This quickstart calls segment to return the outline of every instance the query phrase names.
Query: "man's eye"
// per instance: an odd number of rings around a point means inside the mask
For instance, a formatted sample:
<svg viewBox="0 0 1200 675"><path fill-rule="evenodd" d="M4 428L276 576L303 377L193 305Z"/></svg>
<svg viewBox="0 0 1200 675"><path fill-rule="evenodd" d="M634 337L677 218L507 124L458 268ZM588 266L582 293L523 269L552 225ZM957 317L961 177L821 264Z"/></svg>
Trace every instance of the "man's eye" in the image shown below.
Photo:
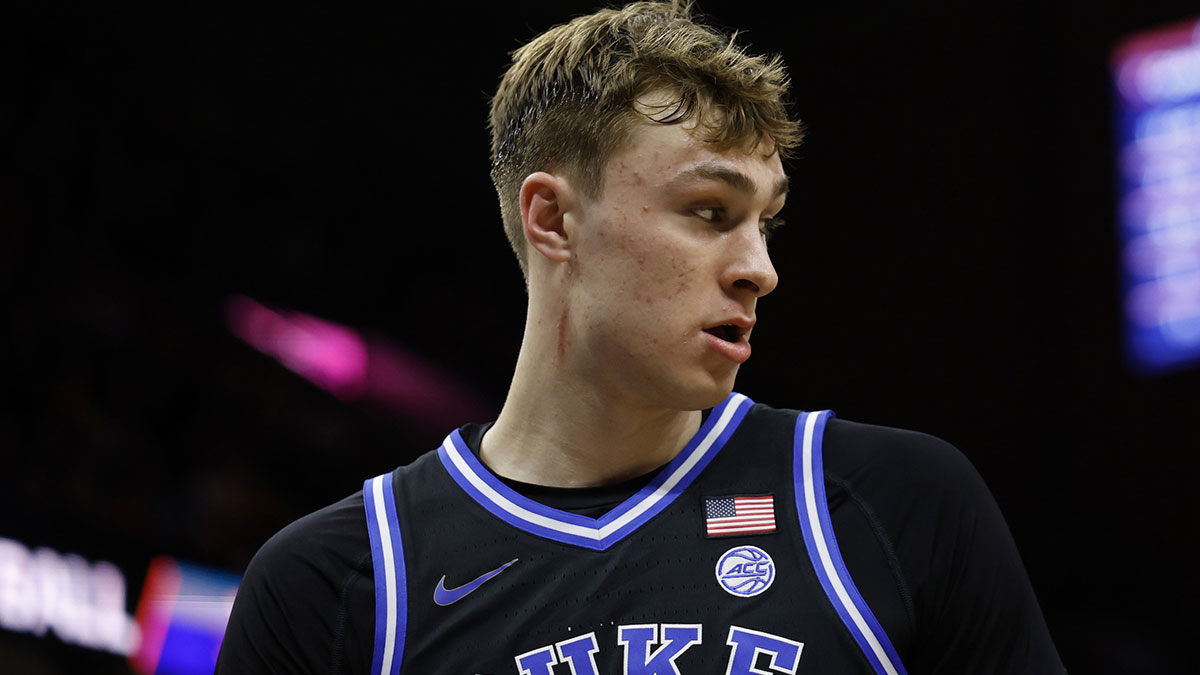
<svg viewBox="0 0 1200 675"><path fill-rule="evenodd" d="M723 221L725 216L725 209L718 207L702 207L693 209L693 213L705 221L714 223Z"/></svg>
<svg viewBox="0 0 1200 675"><path fill-rule="evenodd" d="M760 231L764 238L769 239L775 231L784 225L784 219L777 217L765 219L761 222Z"/></svg>

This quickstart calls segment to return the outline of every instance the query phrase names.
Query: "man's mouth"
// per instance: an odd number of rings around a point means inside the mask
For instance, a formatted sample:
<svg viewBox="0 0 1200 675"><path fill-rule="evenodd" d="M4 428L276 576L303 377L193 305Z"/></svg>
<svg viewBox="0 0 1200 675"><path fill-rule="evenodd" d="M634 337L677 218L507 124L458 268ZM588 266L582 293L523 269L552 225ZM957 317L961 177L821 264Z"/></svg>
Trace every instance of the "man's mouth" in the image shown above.
<svg viewBox="0 0 1200 675"><path fill-rule="evenodd" d="M735 317L732 322L720 324L702 329L706 333L711 335L713 339L708 341L711 347L726 359L738 364L744 363L750 357L751 349L748 339L750 332L754 325L754 320Z"/></svg>
<svg viewBox="0 0 1200 675"><path fill-rule="evenodd" d="M741 329L733 324L725 324L705 329L705 332L709 333L722 340L728 342L736 342L740 341L741 335Z"/></svg>

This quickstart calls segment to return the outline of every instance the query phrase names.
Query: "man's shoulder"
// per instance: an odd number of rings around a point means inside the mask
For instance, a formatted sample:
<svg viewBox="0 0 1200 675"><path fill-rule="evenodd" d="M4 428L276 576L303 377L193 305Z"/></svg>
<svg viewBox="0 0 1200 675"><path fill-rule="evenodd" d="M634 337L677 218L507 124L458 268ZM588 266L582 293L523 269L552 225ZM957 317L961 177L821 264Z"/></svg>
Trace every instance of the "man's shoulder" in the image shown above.
<svg viewBox="0 0 1200 675"><path fill-rule="evenodd" d="M282 528L263 545L259 553L274 557L291 557L302 555L339 554L356 544L369 548L369 537L366 524L363 489L360 489L344 498L301 517ZM409 464L401 466L389 472L398 480L419 482L426 472L433 468L429 463L436 460L436 451L428 451Z"/></svg>
<svg viewBox="0 0 1200 675"><path fill-rule="evenodd" d="M336 502L305 515L283 527L265 542L251 561L247 574L263 568L271 571L273 577L280 578L286 570L317 572L336 575L341 571L359 566L363 555L369 555L369 538L366 525L362 489Z"/></svg>
<svg viewBox="0 0 1200 675"><path fill-rule="evenodd" d="M907 466L917 468L926 474L929 470L944 471L958 471L970 466L967 458L957 447L938 436L925 432L904 428L873 424L832 417L827 424L824 439L825 457L837 460L842 464L852 464L889 469Z"/></svg>
<svg viewBox="0 0 1200 675"><path fill-rule="evenodd" d="M994 509L994 501L983 478L966 454L953 444L933 434L909 429L846 420L834 417L826 425L823 443L824 470L827 482L851 494L863 504L873 503L877 508L895 513L910 513L913 509L936 514L946 509L963 514Z"/></svg>
<svg viewBox="0 0 1200 675"><path fill-rule="evenodd" d="M966 455L951 443L936 435L906 428L881 425L846 419L833 414L827 418L821 442L821 452L824 472L828 478L838 482L891 486L908 491L919 488L952 488L956 491L964 486L977 487L978 472ZM760 429L770 425L792 425L806 411L756 404L752 410L752 424Z"/></svg>
<svg viewBox="0 0 1200 675"><path fill-rule="evenodd" d="M268 539L253 557L240 584L225 635L218 672L263 672L282 663L297 664L296 671L323 672L347 658L356 665L370 649L370 632L352 624L361 616L370 616L373 609L373 584L371 554L361 490L347 497L291 522Z"/></svg>

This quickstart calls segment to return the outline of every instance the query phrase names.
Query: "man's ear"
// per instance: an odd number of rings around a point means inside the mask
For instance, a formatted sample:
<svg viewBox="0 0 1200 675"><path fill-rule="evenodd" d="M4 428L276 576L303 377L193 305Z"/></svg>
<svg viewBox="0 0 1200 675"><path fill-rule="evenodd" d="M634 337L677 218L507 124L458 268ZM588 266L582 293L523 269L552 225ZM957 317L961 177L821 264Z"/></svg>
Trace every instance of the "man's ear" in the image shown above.
<svg viewBox="0 0 1200 675"><path fill-rule="evenodd" d="M535 172L525 178L520 191L520 205L524 236L533 251L553 262L564 262L569 259L571 243L565 226L566 214L577 204L572 186L563 178L546 172Z"/></svg>

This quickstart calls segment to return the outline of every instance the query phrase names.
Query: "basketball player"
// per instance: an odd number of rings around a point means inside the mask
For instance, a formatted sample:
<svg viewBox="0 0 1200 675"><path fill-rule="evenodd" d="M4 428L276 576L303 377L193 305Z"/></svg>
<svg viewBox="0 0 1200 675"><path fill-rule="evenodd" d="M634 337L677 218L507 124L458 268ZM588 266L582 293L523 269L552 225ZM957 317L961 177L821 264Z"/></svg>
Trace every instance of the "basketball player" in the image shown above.
<svg viewBox="0 0 1200 675"><path fill-rule="evenodd" d="M254 558L238 593L217 672L546 675L818 673L1064 673L1010 534L984 483L959 451L928 435L838 420L830 413L773 409L732 391L739 366L749 358L758 301L778 283L765 240L785 203L788 183L780 160L802 136L781 102L788 82L779 61L747 54L676 4L639 3L586 16L550 30L516 52L491 106L493 172L505 227L527 281L529 301L524 338L507 400L494 424L463 426L414 463L365 482L363 491L282 529Z"/></svg>

